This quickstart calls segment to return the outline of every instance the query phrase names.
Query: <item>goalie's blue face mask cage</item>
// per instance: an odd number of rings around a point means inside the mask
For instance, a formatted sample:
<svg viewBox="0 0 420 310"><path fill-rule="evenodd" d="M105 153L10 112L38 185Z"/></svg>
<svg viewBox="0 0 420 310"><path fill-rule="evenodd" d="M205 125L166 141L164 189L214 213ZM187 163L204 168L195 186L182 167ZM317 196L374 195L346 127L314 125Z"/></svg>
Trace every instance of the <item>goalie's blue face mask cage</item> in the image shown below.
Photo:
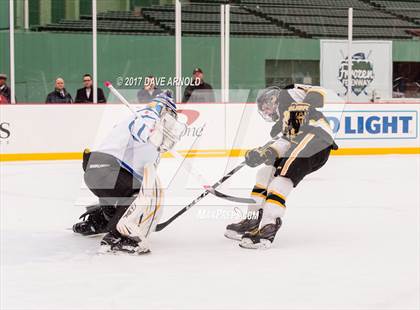
<svg viewBox="0 0 420 310"><path fill-rule="evenodd" d="M157 112L158 112L160 116L162 114L162 110L165 108L169 109L170 111L176 114L177 108L176 110L176 105L173 99L172 94L170 91L164 91L151 101L156 104L154 107Z"/></svg>

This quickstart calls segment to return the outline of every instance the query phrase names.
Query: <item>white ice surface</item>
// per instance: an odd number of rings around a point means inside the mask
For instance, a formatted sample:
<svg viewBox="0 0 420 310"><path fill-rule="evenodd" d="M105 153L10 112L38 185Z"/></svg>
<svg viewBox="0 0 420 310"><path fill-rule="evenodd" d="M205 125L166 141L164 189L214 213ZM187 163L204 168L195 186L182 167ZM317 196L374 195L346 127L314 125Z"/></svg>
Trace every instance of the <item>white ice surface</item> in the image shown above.
<svg viewBox="0 0 420 310"><path fill-rule="evenodd" d="M284 223L271 250L261 251L240 249L236 243L223 237L224 227L233 219L218 217L201 218L198 210L205 210L216 217L214 210L227 211L234 209L234 205L209 196L199 204L164 230L152 236L152 254L137 257L129 256L96 255L100 237L79 237L68 230L85 208L80 203L95 200L81 185L82 172L79 161L24 163L1 163L1 309L281 309L419 309L419 226L420 156L408 156L332 157L325 167L305 179L291 195ZM168 182L176 169L173 158L161 161L160 173L166 184L170 183L164 219L192 200L201 190L183 188L195 185L193 179L184 184L185 176L181 171L173 182ZM223 190L236 195L245 195L247 189L253 185L255 170L244 167ZM216 180L222 175L226 165L226 159L195 159L193 165L211 180Z"/></svg>

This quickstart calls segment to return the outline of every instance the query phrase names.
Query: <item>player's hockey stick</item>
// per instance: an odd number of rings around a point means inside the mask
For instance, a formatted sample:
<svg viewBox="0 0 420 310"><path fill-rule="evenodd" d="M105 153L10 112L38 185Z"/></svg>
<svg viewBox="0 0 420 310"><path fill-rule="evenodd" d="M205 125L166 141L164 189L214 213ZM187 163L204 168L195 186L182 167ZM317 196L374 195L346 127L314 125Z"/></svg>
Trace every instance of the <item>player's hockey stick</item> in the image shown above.
<svg viewBox="0 0 420 310"><path fill-rule="evenodd" d="M220 198L230 201L238 203L252 204L256 203L254 199L250 198L247 198L231 196L215 190L214 186L206 185L202 185L202 187L206 190L207 190L213 195ZM173 152L176 154L170 153L176 156L174 157L178 157L182 162L182 166L202 184L211 184L206 180L205 180L203 176L195 170L194 169L189 163L185 162L186 157L182 158L177 152ZM188 156L188 153L185 155Z"/></svg>
<svg viewBox="0 0 420 310"><path fill-rule="evenodd" d="M204 177L193 168L188 162L184 162L184 158L176 151L169 150L169 153L174 157L183 162L182 167L190 174L196 178L201 184L204 189L210 193L220 198L231 201L239 203L244 203L251 204L256 202L251 198L246 198L231 196L220 192L215 190L214 187L207 185L211 183L206 181ZM135 116L140 117L138 113L131 105L112 85L112 83L107 81L103 84L132 112Z"/></svg>
<svg viewBox="0 0 420 310"><path fill-rule="evenodd" d="M208 189L196 198L189 204L180 210L166 221L156 225L155 231L160 231L162 230L177 218L199 202L202 199L207 196L210 192ZM244 161L224 176L216 183L210 188L214 188L213 189L218 187L219 186L228 179L234 174L246 165L246 162ZM262 149L267 148L279 138L278 136L277 136L273 138L262 147Z"/></svg>
<svg viewBox="0 0 420 310"><path fill-rule="evenodd" d="M189 204L180 210L170 218L164 222L161 223L156 225L155 231L160 231L162 230L177 218L180 216L196 204L210 193L210 189L208 189L195 199ZM247 163L243 162L240 164L223 177L216 183L210 188L214 188L213 189L219 186L228 179L234 174L246 165L246 164Z"/></svg>

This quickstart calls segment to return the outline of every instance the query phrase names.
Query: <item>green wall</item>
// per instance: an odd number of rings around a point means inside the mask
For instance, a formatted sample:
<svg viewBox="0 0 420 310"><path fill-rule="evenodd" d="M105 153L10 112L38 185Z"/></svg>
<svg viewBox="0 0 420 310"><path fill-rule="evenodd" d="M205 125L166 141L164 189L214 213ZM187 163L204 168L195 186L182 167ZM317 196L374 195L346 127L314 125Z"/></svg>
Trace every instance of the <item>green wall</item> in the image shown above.
<svg viewBox="0 0 420 310"><path fill-rule="evenodd" d="M7 1L2 1L0 0L0 29L8 29L9 27L9 2Z"/></svg>
<svg viewBox="0 0 420 310"><path fill-rule="evenodd" d="M18 101L44 102L47 92L52 91L55 77L61 76L65 79L67 88L73 96L77 88L82 87L81 76L85 73L91 73L92 63L91 55L92 51L91 36L87 34L78 34L22 32L17 31L16 36L16 95ZM101 86L106 79L116 83L118 77L133 77L150 75L171 77L175 76L175 44L173 36L104 35L98 35L98 79ZM230 69L230 89L258 89L265 86L265 59L306 60L320 60L319 40L283 38L238 38L232 37L230 45L231 50ZM216 88L220 88L220 39L216 37L184 37L182 41L183 57L182 64L183 76L190 76L194 67L201 67L205 73L205 80ZM395 41L393 45L393 61L420 61L420 41ZM4 31L0 33L0 72L9 73L8 32ZM137 87L128 87L134 91Z"/></svg>
<svg viewBox="0 0 420 310"><path fill-rule="evenodd" d="M319 60L319 40L305 39L297 39L283 38L279 39L271 38L231 38L230 50L231 54L230 65L231 88L257 89L265 86L265 59L283 59L292 60L296 59Z"/></svg>
<svg viewBox="0 0 420 310"><path fill-rule="evenodd" d="M417 41L394 41L393 44L393 60L396 61L407 62L411 61L415 61L420 62L420 40L415 40Z"/></svg>

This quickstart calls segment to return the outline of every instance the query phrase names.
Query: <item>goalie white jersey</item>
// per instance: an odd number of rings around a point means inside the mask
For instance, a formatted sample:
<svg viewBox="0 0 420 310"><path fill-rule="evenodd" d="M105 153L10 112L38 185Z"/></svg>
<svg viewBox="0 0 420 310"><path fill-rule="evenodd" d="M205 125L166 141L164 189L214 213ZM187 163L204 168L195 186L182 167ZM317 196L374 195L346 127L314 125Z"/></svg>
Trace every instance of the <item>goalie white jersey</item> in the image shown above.
<svg viewBox="0 0 420 310"><path fill-rule="evenodd" d="M111 132L99 146L99 147L93 150L99 152L109 154L117 158L121 166L133 174L137 178L141 180L143 176L143 171L146 164L155 162L159 157L159 152L156 146L149 142L150 135L160 117L156 110L149 106L137 111L141 117L131 116L125 119L114 127Z"/></svg>

